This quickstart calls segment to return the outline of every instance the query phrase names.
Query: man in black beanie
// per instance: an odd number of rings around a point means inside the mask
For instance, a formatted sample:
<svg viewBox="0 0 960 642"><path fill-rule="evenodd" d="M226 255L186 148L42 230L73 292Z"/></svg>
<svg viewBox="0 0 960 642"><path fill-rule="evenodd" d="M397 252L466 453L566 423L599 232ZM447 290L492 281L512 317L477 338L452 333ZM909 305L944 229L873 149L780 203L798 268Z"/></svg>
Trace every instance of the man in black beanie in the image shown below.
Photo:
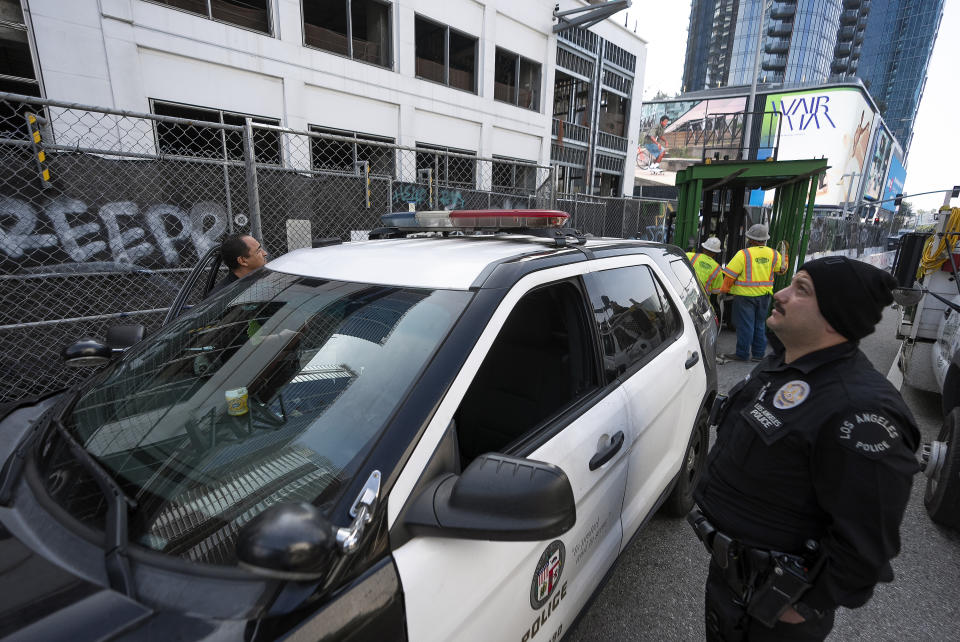
<svg viewBox="0 0 960 642"><path fill-rule="evenodd" d="M889 561L900 552L899 527L918 465L914 454L921 440L913 417L895 388L874 368L858 347L858 340L871 333L892 299L893 277L880 269L843 257L827 257L803 264L788 287L774 294L774 309L766 324L775 333L774 354L767 356L716 410L717 438L694 496L699 507L688 518L712 555L706 590L705 618L708 640L823 640L832 629L836 607L856 608L868 602L877 583L894 579Z"/></svg>

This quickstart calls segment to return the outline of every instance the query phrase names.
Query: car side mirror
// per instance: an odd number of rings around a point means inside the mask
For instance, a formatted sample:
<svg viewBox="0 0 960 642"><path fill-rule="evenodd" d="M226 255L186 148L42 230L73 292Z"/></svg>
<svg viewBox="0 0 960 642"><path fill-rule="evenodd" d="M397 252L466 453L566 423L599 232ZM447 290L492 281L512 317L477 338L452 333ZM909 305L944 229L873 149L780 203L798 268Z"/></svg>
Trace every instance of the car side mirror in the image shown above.
<svg viewBox="0 0 960 642"><path fill-rule="evenodd" d="M328 569L336 550L336 528L314 505L304 502L275 504L254 517L240 532L237 545L237 556L240 565L257 574L274 578L302 580L320 578Z"/></svg>
<svg viewBox="0 0 960 642"><path fill-rule="evenodd" d="M426 535L497 541L536 541L558 537L573 527L576 521L576 506L570 482L563 470L551 464L489 452L473 460L461 475L445 474L428 483L413 501L403 521L412 532Z"/></svg>
<svg viewBox="0 0 960 642"><path fill-rule="evenodd" d="M123 350L132 346L142 340L145 332L144 326L140 324L127 324L125 325L117 325L108 327L106 333L106 345L112 349L116 349Z"/></svg>
<svg viewBox="0 0 960 642"><path fill-rule="evenodd" d="M110 361L113 351L106 345L90 337L85 337L65 347L61 354L66 366L77 367L98 367L104 365Z"/></svg>

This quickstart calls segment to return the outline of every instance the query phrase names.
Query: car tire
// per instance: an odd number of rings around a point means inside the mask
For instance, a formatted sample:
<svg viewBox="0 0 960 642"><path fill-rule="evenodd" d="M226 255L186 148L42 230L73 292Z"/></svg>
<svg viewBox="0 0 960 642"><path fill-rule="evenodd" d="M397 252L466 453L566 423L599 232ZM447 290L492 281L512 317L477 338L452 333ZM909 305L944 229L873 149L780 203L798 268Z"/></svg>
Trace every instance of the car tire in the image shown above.
<svg viewBox="0 0 960 642"><path fill-rule="evenodd" d="M960 529L960 407L953 409L946 417L939 433L937 441L947 444L940 470L933 476L928 478L924 495L924 504L930 518L935 522L944 526Z"/></svg>
<svg viewBox="0 0 960 642"><path fill-rule="evenodd" d="M706 405L698 416L686 450L684 454L682 468L673 489L662 506L662 512L666 515L672 517L684 517L694 505L693 492L699 480L706 462L706 457L709 445L709 428L707 424L708 413Z"/></svg>

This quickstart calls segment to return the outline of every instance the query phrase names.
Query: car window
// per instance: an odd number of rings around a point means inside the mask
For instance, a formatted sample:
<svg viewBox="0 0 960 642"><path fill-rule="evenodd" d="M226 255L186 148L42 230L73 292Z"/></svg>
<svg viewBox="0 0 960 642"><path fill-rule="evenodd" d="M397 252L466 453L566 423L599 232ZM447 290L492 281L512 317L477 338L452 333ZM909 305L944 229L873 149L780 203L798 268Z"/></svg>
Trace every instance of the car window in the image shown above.
<svg viewBox="0 0 960 642"><path fill-rule="evenodd" d="M114 476L126 494L137 503L130 516L130 539L155 550L205 563L234 564L234 543L242 526L269 506L282 501L307 501L328 509L353 478L390 418L473 295L468 292L394 287L298 277L264 269L211 297L146 340L113 365L77 401L64 423L74 438ZM41 464L52 496L86 524L102 527L105 509L100 490L63 447L46 454Z"/></svg>
<svg viewBox="0 0 960 642"><path fill-rule="evenodd" d="M587 285L601 338L606 382L609 383L651 358L664 346L676 339L682 330L682 319L652 271L646 266L630 266L591 273L587 278Z"/></svg>
<svg viewBox="0 0 960 642"><path fill-rule="evenodd" d="M712 322L713 312L692 268L688 263L681 260L670 261L670 266L676 277L683 302L699 332L709 327Z"/></svg>
<svg viewBox="0 0 960 642"><path fill-rule="evenodd" d="M510 452L511 447L525 441L540 428L598 386L597 362L586 316L585 301L578 283L565 281L533 290L518 301L491 347L455 414L461 458L464 465L479 455L488 452Z"/></svg>

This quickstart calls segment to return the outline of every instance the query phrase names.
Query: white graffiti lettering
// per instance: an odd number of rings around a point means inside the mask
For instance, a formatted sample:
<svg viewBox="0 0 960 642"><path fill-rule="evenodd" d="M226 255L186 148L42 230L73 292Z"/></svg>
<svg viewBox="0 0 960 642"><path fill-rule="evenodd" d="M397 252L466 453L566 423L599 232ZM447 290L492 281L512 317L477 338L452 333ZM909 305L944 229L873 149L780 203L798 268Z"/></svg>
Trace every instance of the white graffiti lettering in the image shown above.
<svg viewBox="0 0 960 642"><path fill-rule="evenodd" d="M106 248L106 244L102 241L93 241L82 246L77 242L81 239L99 232L99 225L95 223L86 223L75 226L71 226L68 220L68 215L78 215L87 213L87 207L83 202L76 199L62 197L54 200L46 207L45 211L52 224L60 240L61 245L74 262L83 262Z"/></svg>
<svg viewBox="0 0 960 642"><path fill-rule="evenodd" d="M130 248L130 244L145 237L145 231L140 226L121 232L118 217L135 217L140 210L134 202L124 201L122 202L108 203L100 208L99 215L103 222L108 235L109 244L114 260L123 263L135 264L139 258L150 255L155 247L149 242L140 243Z"/></svg>
<svg viewBox="0 0 960 642"><path fill-rule="evenodd" d="M0 249L11 258L19 258L28 250L50 247L57 245L57 237L53 234L34 234L36 223L36 213L28 203L6 196L0 196L0 218L14 218L14 224L7 230L0 224Z"/></svg>
<svg viewBox="0 0 960 642"><path fill-rule="evenodd" d="M41 232L38 208L26 201L7 196L0 196L0 258L19 260L38 250L47 250L40 262L49 264L49 256L59 251L73 262L103 260L107 254L117 263L137 264L147 258L158 254L167 265L175 266L193 259L188 250L190 246L198 259L227 231L227 214L220 204L208 201L196 202L188 212L172 204L154 204L142 209L137 203L130 201L109 202L99 206L96 212L99 222L91 221L87 203L74 198L56 197L42 208L42 215L50 222L46 229L54 233Z"/></svg>

